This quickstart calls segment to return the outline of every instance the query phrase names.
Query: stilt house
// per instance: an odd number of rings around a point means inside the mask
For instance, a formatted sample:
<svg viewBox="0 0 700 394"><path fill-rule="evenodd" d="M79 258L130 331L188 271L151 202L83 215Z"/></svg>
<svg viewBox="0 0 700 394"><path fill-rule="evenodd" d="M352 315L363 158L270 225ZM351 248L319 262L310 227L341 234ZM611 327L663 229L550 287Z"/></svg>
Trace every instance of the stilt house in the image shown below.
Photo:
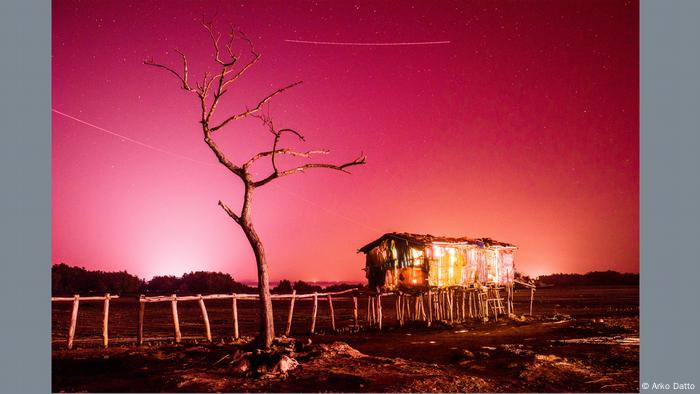
<svg viewBox="0 0 700 394"><path fill-rule="evenodd" d="M388 233L362 247L358 251L366 254L366 274L371 290L378 286L386 290L407 290L420 291L430 288L500 286L512 286L514 278L514 253L517 247L508 243L496 241L489 238L456 238L404 233Z"/></svg>

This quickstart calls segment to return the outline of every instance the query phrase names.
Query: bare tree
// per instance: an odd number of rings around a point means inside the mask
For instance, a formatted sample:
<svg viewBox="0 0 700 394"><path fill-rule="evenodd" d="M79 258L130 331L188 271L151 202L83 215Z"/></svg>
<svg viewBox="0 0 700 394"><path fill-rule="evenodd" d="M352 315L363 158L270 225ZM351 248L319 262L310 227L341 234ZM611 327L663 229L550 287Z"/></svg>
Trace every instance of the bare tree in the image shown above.
<svg viewBox="0 0 700 394"><path fill-rule="evenodd" d="M235 211L220 200L218 204L242 229L252 248L256 259L258 278L258 288L260 299L260 333L259 340L264 347L269 347L274 337L273 313L270 294L267 262L263 245L251 221L251 207L254 190L265 185L278 178L298 173L314 168L323 168L345 172L352 166L364 164L366 159L362 154L354 160L341 164L333 164L312 162L286 169L280 169L278 161L279 157L292 157L311 158L312 156L329 154L329 150L311 150L303 152L280 146L282 136L286 133L304 141L303 135L294 129L286 128L277 128L269 115L264 114L263 109L272 98L300 84L301 80L276 90L257 102L254 106L227 116L217 124L213 119L217 106L230 87L260 59L260 55L246 35L232 27L228 34L228 38L221 49L221 32L215 32L212 21L201 23L208 33L214 48L214 61L219 72L213 74L205 73L201 81L192 86L190 82L187 57L180 51L176 49L182 60L182 71L177 71L169 66L157 63L151 59L143 61L146 65L161 68L173 74L180 81L182 89L196 96L201 108L201 117L200 121L205 141L220 163L243 182L244 190L241 212ZM268 129L272 137L272 146L270 150L258 153L240 164L232 162L213 140L213 135L232 122L247 117L255 117L261 120L264 127ZM272 173L262 178L255 180L250 167L257 161L262 159L269 159L272 165ZM247 44L251 59L244 64L239 65L241 55L234 52L234 42L237 38Z"/></svg>

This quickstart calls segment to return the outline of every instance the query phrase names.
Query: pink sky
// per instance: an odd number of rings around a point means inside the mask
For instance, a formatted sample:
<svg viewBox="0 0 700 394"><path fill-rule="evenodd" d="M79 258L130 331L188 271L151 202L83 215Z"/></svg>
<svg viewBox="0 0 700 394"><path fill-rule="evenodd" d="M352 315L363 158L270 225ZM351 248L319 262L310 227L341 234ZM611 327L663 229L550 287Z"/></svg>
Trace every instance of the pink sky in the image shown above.
<svg viewBox="0 0 700 394"><path fill-rule="evenodd" d="M142 65L146 57L178 67L175 46L189 56L191 78L199 78L211 62L212 47L199 21L202 14L216 15L221 28L231 21L247 32L262 55L261 61L226 96L218 110L220 119L255 103L274 89L301 79L305 83L274 99L270 111L278 125L303 131L308 143L287 142L301 149L324 148L333 151L326 159L339 164L365 152L368 164L352 168L352 175L323 170L283 178L256 191L252 217L268 253L272 279L363 280L364 257L355 250L385 232L400 231L453 236L489 237L519 245L515 267L528 274L601 270L639 271L638 4L632 1L581 1L400 3L378 2L214 2L203 4L188 2L54 1L52 25L53 109L167 152L154 151L54 112L52 165L53 261L103 270L123 270L144 277L201 270L224 271L241 281L256 278L253 255L242 232L217 205L218 199L239 207L242 190L240 181L219 165L202 140L197 101L180 89L172 74ZM242 121L221 130L216 138L232 159L241 163L254 153L271 147L270 134L255 121ZM339 46L296 43L284 40L379 42L451 41L446 44L403 46ZM261 165L258 174L264 176L270 167Z"/></svg>

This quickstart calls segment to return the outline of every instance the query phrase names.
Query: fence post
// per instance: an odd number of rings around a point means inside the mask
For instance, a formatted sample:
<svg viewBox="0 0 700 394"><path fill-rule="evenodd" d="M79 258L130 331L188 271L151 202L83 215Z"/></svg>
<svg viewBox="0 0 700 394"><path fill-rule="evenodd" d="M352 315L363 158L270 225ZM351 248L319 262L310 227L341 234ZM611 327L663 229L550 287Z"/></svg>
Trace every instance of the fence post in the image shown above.
<svg viewBox="0 0 700 394"><path fill-rule="evenodd" d="M171 307L174 326L175 342L180 344L181 340L181 334L180 330L178 314L177 305L177 298L176 294L172 294Z"/></svg>
<svg viewBox="0 0 700 394"><path fill-rule="evenodd" d="M145 303L144 296L142 293L139 298L138 324L137 329L137 344L142 346L143 342L143 331L144 319Z"/></svg>
<svg viewBox="0 0 700 394"><path fill-rule="evenodd" d="M199 300L198 300L201 311L203 318L205 327L205 331L206 337L209 342L213 341L212 340L210 325L208 315L204 301L204 300L201 294L198 294Z"/></svg>
<svg viewBox="0 0 700 394"><path fill-rule="evenodd" d="M296 295L296 290L293 290L290 303L286 329L285 332L285 336L289 336L290 335L293 316L294 307Z"/></svg>
<svg viewBox="0 0 700 394"><path fill-rule="evenodd" d="M336 331L336 327L335 323L334 312L333 304L331 295L330 292L327 296L328 300L330 313L331 319L332 330L335 331Z"/></svg>
<svg viewBox="0 0 700 394"><path fill-rule="evenodd" d="M105 296L103 310L103 345L106 349L108 346L108 322L109 310L110 294L106 292Z"/></svg>
<svg viewBox="0 0 700 394"><path fill-rule="evenodd" d="M315 330L316 319L317 315L318 303L318 297L316 292L314 292L313 302L314 302L312 314L312 321L310 331L311 334L313 334Z"/></svg>
<svg viewBox="0 0 700 394"><path fill-rule="evenodd" d="M232 307L234 335L234 340L240 339L239 338L239 334L238 317L237 304L237 300L236 293L233 293L232 302Z"/></svg>
<svg viewBox="0 0 700 394"><path fill-rule="evenodd" d="M77 318L79 305L79 300L80 296L76 293L74 296L72 311L71 314L71 320L68 335L68 339L67 348L72 349L75 332L77 322Z"/></svg>
<svg viewBox="0 0 700 394"><path fill-rule="evenodd" d="M354 294L353 297L353 314L355 326L357 328L359 327L358 316L358 298L356 294Z"/></svg>

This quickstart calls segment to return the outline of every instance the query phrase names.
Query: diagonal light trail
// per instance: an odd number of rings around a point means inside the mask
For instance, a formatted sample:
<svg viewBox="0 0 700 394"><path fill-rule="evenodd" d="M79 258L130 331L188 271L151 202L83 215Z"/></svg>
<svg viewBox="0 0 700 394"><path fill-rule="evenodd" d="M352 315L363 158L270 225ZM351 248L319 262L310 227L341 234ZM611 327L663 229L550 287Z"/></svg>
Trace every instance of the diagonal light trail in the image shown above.
<svg viewBox="0 0 700 394"><path fill-rule="evenodd" d="M155 151L175 157L197 163L212 166L216 166L216 164L198 160L148 144L131 138L85 121L62 112L52 108L52 112L73 120L80 123L114 136L126 141L130 142Z"/></svg>
<svg viewBox="0 0 700 394"><path fill-rule="evenodd" d="M284 39L285 42L306 44L321 45L353 46L403 46L426 45L433 45L448 44L452 41L431 41L409 42L341 42L319 41L302 40Z"/></svg>
<svg viewBox="0 0 700 394"><path fill-rule="evenodd" d="M52 108L52 112L103 132L121 139L152 150L178 158L190 161L196 163L211 166L218 166L217 164L201 161L148 144L123 135L88 122L62 112ZM272 187L282 191L293 197L306 203L317 207L333 215L356 225L360 226L379 232L381 231L349 217L334 211L310 200L296 193L290 191L278 185L271 185Z"/></svg>

